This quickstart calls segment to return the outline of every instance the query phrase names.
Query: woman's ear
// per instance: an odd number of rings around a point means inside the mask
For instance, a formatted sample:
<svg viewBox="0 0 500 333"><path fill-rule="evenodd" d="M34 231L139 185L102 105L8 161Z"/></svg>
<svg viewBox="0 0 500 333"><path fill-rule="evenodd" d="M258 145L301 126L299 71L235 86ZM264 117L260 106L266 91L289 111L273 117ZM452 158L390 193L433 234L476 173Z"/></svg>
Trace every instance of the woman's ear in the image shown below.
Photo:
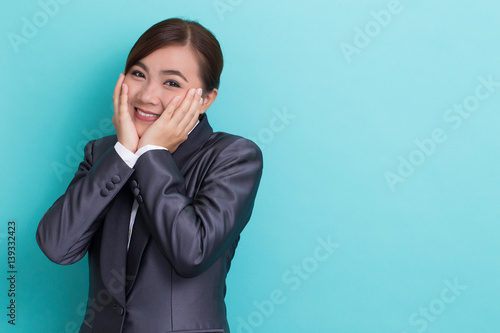
<svg viewBox="0 0 500 333"><path fill-rule="evenodd" d="M215 100L218 94L218 90L215 88L213 89L203 97L203 103L201 109L202 107L202 113L206 113L205 112Z"/></svg>

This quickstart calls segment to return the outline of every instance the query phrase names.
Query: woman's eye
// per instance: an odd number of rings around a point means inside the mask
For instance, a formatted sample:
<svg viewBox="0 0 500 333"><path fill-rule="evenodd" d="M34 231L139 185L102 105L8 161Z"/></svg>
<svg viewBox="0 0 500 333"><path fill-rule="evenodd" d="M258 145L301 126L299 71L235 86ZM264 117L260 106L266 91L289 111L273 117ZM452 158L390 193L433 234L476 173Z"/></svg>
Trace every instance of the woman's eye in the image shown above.
<svg viewBox="0 0 500 333"><path fill-rule="evenodd" d="M133 71L130 73L134 76L142 78L146 77L144 75L144 74L139 71Z"/></svg>
<svg viewBox="0 0 500 333"><path fill-rule="evenodd" d="M169 80L165 82L166 85L174 87L180 87L180 86L177 82L172 80Z"/></svg>

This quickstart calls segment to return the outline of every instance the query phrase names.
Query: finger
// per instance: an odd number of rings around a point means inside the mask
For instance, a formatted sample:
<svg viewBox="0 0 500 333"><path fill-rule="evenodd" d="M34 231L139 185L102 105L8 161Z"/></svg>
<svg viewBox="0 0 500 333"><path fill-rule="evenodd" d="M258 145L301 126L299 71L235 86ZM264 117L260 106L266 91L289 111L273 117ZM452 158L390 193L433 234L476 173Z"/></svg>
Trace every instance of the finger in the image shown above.
<svg viewBox="0 0 500 333"><path fill-rule="evenodd" d="M203 102L203 98L201 96L201 89L199 89L196 96L193 99L189 109L182 120L180 121L179 126L180 127L188 131L191 130L192 126L194 126L194 122L195 123L198 116L201 111L201 106Z"/></svg>
<svg viewBox="0 0 500 333"><path fill-rule="evenodd" d="M160 116L160 118L156 121L161 120L166 120L166 121L170 120L172 116L175 111L179 106L181 98L181 96L175 96L175 97L171 99L171 100Z"/></svg>
<svg viewBox="0 0 500 333"><path fill-rule="evenodd" d="M186 127L187 132L191 131L194 127L199 119L199 114L201 113L201 109L200 107L200 112L195 112L191 118L190 121ZM202 102L199 103L202 104Z"/></svg>
<svg viewBox="0 0 500 333"><path fill-rule="evenodd" d="M177 108L172 116L172 122L177 125L181 122L189 111L197 93L197 90L193 88L188 91L184 99L179 107ZM198 98L199 100L199 95Z"/></svg>
<svg viewBox="0 0 500 333"><path fill-rule="evenodd" d="M128 110L128 87L127 85L123 83L122 86L120 97L120 101L119 110L120 114L123 115L127 114Z"/></svg>
<svg viewBox="0 0 500 333"><path fill-rule="evenodd" d="M116 111L118 111L119 103L119 96L121 95L122 85L125 77L123 73L120 73L119 79L118 79L114 89L113 100L113 104L115 112Z"/></svg>

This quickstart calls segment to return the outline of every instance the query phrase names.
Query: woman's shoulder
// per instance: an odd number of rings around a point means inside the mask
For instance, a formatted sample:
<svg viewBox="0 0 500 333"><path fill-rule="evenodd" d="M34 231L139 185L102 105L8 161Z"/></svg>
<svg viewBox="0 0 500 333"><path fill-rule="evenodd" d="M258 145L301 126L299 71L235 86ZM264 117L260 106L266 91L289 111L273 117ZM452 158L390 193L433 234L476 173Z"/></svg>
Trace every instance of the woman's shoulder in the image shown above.
<svg viewBox="0 0 500 333"><path fill-rule="evenodd" d="M117 140L117 136L115 135L110 135L101 138L92 140L88 142L86 148L86 153L88 149L90 153L91 150L92 155L96 156L100 156L116 144Z"/></svg>
<svg viewBox="0 0 500 333"><path fill-rule="evenodd" d="M254 161L261 165L263 159L262 152L258 145L252 141L241 136L223 132L214 132L207 141L204 148L208 151L212 151L210 155L214 157L214 159L221 161L232 161L231 164L236 160L249 162Z"/></svg>
<svg viewBox="0 0 500 333"><path fill-rule="evenodd" d="M238 149L257 151L261 155L261 151L258 145L251 140L238 135L236 135L224 132L214 132L210 137L207 144L223 150L228 149Z"/></svg>
<svg viewBox="0 0 500 333"><path fill-rule="evenodd" d="M114 133L114 135L105 136L101 138L95 140L94 146L95 145L111 146L114 145L117 141L117 137Z"/></svg>

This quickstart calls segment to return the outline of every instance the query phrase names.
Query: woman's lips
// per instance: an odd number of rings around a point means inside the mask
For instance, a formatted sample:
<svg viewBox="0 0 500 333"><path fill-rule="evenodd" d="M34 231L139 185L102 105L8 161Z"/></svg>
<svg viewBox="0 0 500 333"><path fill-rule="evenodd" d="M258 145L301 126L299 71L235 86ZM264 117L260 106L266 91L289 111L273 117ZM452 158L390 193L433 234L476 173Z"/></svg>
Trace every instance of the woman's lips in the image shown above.
<svg viewBox="0 0 500 333"><path fill-rule="evenodd" d="M158 119L160 115L158 115L154 113L137 108L135 108L135 114L136 118L141 120L146 121L152 122Z"/></svg>

